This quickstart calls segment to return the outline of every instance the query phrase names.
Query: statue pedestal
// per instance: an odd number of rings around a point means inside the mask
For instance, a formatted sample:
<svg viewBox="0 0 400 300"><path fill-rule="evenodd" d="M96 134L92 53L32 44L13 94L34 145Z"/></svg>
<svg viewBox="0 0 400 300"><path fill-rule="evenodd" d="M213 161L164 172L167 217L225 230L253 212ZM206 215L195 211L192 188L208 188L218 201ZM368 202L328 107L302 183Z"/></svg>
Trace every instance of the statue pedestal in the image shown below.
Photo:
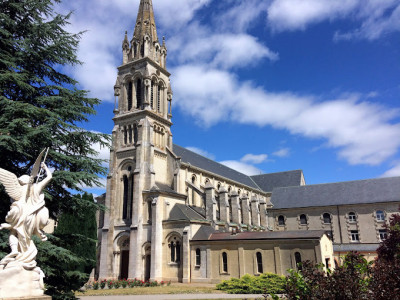
<svg viewBox="0 0 400 300"><path fill-rule="evenodd" d="M40 273L41 272L39 268L35 268L34 270L25 270L21 264L17 262L9 263L4 269L4 266L0 266L0 299L50 299L45 296L45 298L41 298L44 296L43 279Z"/></svg>

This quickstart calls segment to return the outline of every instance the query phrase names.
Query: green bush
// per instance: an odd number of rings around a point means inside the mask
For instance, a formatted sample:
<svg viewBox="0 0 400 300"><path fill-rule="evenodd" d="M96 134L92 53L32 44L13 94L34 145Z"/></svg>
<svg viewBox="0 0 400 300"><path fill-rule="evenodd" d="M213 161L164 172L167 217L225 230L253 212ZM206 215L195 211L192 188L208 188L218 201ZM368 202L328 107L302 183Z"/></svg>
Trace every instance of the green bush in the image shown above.
<svg viewBox="0 0 400 300"><path fill-rule="evenodd" d="M247 274L240 279L234 278L227 280L223 281L217 285L217 289L226 291L230 294L279 294L284 293L285 279L286 277L270 273L265 273L258 276L254 276Z"/></svg>

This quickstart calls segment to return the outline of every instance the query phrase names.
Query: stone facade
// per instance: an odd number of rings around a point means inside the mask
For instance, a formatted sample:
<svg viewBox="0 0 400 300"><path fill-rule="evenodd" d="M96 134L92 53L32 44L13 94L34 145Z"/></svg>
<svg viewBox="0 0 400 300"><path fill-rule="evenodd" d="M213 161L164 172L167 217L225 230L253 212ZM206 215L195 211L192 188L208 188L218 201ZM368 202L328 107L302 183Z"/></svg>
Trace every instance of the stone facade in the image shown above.
<svg viewBox="0 0 400 300"><path fill-rule="evenodd" d="M303 208L274 205L275 190L283 187L296 186L300 188L306 185L302 171L293 171L249 177L190 151L173 143L171 128L172 108L172 90L166 65L167 51L165 40L159 43L151 0L141 0L133 36L129 41L127 33L122 43L123 63L118 69L118 75L115 87L116 100L109 173L107 180L106 194L98 198L109 210L99 214L99 253L96 277L101 279L112 278L133 278L187 282L217 282L222 279L263 272L286 274L287 268L295 268L299 259L308 259L331 267L333 260L333 248L331 234L336 245L345 244L349 237L348 232L367 223L377 232L381 226L380 222L370 222L368 216L374 208L374 204L354 210L358 217L356 223L346 223L346 217L350 210L347 206L331 206ZM376 238L368 237L367 231L360 231L361 243L376 242ZM393 213L396 204L388 203L382 206L386 214ZM331 213L332 224L325 224L321 218L325 212ZM301 224L299 215L305 213L306 224ZM279 216L283 218L284 225L279 224ZM340 218L342 226L337 225Z"/></svg>

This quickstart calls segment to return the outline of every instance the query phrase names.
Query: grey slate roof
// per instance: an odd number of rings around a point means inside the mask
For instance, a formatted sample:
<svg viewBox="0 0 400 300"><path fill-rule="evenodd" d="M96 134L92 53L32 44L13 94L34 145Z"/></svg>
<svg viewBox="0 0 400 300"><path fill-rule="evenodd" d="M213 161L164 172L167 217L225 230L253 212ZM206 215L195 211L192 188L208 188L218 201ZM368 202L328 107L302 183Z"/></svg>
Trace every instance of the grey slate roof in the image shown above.
<svg viewBox="0 0 400 300"><path fill-rule="evenodd" d="M275 240L282 239L286 240L295 239L320 239L327 232L323 230L310 230L308 231L277 231L255 232L240 232L236 234L232 234L229 232L224 232L222 233L218 232L210 233L207 239L204 231L198 235L197 234L191 239L199 241L202 240L214 241L218 241L225 240L223 241L232 240Z"/></svg>
<svg viewBox="0 0 400 300"><path fill-rule="evenodd" d="M174 144L173 147L174 153L179 157L181 157L182 162L192 165L199 168L221 176L232 180L256 189L260 189L251 177L230 168L198 154L189 150L178 145Z"/></svg>
<svg viewBox="0 0 400 300"><path fill-rule="evenodd" d="M302 170L294 170L292 171L280 172L276 173L264 174L252 176L251 177L261 189L267 192L271 192L274 188L283 187L296 186L300 186L302 178Z"/></svg>
<svg viewBox="0 0 400 300"><path fill-rule="evenodd" d="M188 221L193 220L204 220L206 219L194 210L184 204L180 204L178 203L173 206L173 207L170 212L170 214L168 220L170 221L175 220L173 221L182 220Z"/></svg>
<svg viewBox="0 0 400 300"><path fill-rule="evenodd" d="M340 252L359 251L368 251L375 252L380 245L381 244L366 244L362 243L356 244L358 243L354 243L352 244L334 244L333 246L333 250L336 252Z"/></svg>
<svg viewBox="0 0 400 300"><path fill-rule="evenodd" d="M348 204L363 204L385 202L393 202L400 201L400 177L392 177L388 178L383 178L343 182L302 186L296 187L275 188L272 193L271 201L274 206L273 209L308 207L328 206Z"/></svg>

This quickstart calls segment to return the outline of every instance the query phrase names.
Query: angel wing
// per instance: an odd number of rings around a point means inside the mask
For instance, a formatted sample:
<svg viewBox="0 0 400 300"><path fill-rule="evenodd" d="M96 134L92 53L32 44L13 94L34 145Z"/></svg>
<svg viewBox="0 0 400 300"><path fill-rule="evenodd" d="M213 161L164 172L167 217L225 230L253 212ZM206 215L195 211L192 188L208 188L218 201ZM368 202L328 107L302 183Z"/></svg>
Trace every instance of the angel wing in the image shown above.
<svg viewBox="0 0 400 300"><path fill-rule="evenodd" d="M16 201L20 200L22 196L23 190L23 188L19 183L18 179L15 174L12 173L4 169L0 168L0 183L2 183L6 190L6 191L10 197Z"/></svg>

